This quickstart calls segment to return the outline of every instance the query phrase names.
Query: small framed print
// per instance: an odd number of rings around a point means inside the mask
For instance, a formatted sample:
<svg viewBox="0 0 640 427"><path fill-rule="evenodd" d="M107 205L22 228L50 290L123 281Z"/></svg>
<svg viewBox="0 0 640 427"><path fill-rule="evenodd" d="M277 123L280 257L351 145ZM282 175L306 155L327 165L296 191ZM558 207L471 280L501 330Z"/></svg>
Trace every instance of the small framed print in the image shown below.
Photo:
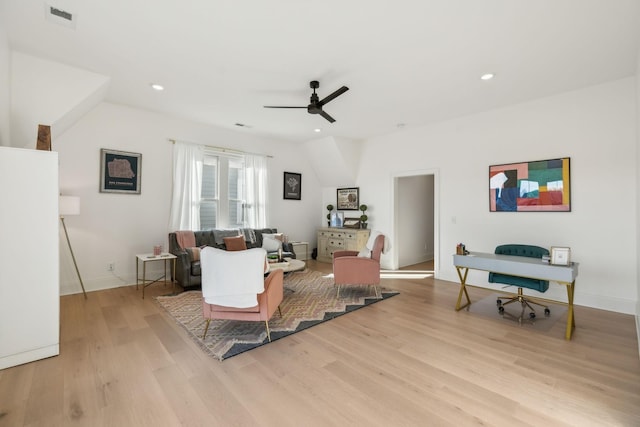
<svg viewBox="0 0 640 427"><path fill-rule="evenodd" d="M360 219L356 217L345 217L344 219L343 228L348 228L359 229L360 227Z"/></svg>
<svg viewBox="0 0 640 427"><path fill-rule="evenodd" d="M568 265L572 262L570 261L571 255L571 249L568 247L551 247L551 264L556 265Z"/></svg>
<svg viewBox="0 0 640 427"><path fill-rule="evenodd" d="M283 192L283 199L288 200L301 200L301 173L285 172L284 173Z"/></svg>

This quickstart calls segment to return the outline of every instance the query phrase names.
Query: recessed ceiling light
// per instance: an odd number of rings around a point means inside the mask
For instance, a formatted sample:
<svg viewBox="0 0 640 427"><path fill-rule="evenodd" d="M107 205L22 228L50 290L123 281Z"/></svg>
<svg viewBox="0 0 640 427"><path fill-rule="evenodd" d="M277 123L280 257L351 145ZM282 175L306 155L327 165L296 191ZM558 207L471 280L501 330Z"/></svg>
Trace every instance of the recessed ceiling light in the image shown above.
<svg viewBox="0 0 640 427"><path fill-rule="evenodd" d="M321 132L321 129L319 128L316 128L315 127L314 132L318 133Z"/></svg>
<svg viewBox="0 0 640 427"><path fill-rule="evenodd" d="M151 84L152 89L156 90L157 91L163 91L164 89L164 87L162 85L158 84Z"/></svg>
<svg viewBox="0 0 640 427"><path fill-rule="evenodd" d="M484 74L480 77L482 81L483 80L490 80L494 78L495 76L495 74L491 73L488 73Z"/></svg>

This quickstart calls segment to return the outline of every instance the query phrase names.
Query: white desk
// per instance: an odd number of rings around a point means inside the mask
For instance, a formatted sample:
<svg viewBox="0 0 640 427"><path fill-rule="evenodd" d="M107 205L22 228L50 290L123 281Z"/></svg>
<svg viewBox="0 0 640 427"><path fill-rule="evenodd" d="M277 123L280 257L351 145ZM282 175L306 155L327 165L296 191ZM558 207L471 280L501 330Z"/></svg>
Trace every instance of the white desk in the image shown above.
<svg viewBox="0 0 640 427"><path fill-rule="evenodd" d="M172 260L173 264L173 270L175 273L175 265L177 257L170 253L165 253L155 256L151 253L147 254L136 254L136 291L138 288L138 283L140 282L139 273L139 262L142 262L143 268L143 273L141 281L142 283L142 297L144 300L144 289L148 286L164 278L165 286L167 281L167 261ZM164 275L154 280L146 280L146 263L153 261L164 261ZM175 281L172 280L172 289L175 289Z"/></svg>
<svg viewBox="0 0 640 427"><path fill-rule="evenodd" d="M455 309L459 310L471 304L466 288L468 269L480 270L542 280L553 281L566 286L568 299L568 312L566 332L565 336L566 340L570 340L575 326L573 307L575 280L578 274L578 263L574 262L566 266L552 265L535 258L523 257L476 252L472 252L467 255L453 255L453 261L460 279L461 286ZM461 305L463 293L468 303Z"/></svg>

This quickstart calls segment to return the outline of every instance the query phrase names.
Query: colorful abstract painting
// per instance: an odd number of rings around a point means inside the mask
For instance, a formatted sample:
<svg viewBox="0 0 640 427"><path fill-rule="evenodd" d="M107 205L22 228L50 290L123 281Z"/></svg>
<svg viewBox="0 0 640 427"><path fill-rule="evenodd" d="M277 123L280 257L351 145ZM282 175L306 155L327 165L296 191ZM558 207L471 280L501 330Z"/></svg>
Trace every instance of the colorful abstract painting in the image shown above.
<svg viewBox="0 0 640 427"><path fill-rule="evenodd" d="M490 208L490 212L571 212L570 193L570 157L556 159L489 166Z"/></svg>

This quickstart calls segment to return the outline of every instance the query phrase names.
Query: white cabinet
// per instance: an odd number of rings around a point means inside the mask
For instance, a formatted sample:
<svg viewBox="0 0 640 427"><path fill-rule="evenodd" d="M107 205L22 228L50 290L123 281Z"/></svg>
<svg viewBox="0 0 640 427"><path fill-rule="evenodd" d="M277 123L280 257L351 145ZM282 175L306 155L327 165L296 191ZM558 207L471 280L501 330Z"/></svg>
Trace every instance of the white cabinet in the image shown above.
<svg viewBox="0 0 640 427"><path fill-rule="evenodd" d="M30 362L59 354L60 304L59 275L59 228L58 205L58 152L0 147L0 193L2 197L2 207L0 211L0 225L2 232L0 243L0 369Z"/></svg>
<svg viewBox="0 0 640 427"><path fill-rule="evenodd" d="M344 250L361 251L365 246L370 234L370 230L364 229L357 229L335 228L319 228L317 232L318 248L318 252L317 261L332 263L333 253L338 250Z"/></svg>

